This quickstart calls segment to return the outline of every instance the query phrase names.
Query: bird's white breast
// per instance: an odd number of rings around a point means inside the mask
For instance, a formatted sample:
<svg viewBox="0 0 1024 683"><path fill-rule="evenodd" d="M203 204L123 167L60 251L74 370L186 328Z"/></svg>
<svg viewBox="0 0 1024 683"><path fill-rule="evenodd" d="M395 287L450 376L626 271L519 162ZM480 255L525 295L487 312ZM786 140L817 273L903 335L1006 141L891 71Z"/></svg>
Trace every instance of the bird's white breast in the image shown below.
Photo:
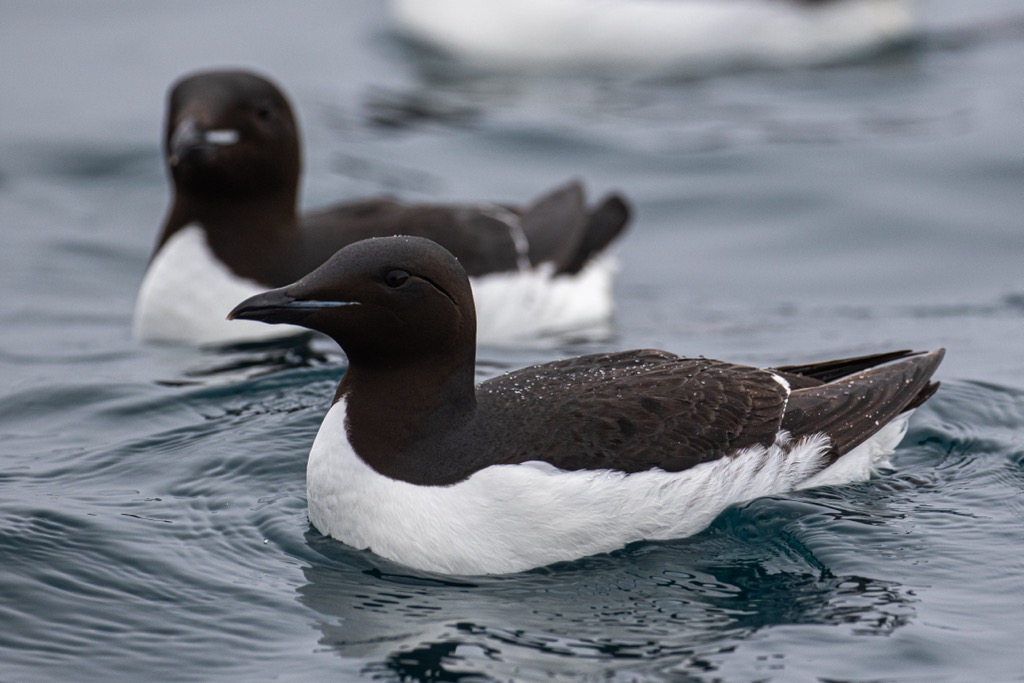
<svg viewBox="0 0 1024 683"><path fill-rule="evenodd" d="M477 339L480 344L518 344L526 341L557 337L570 333L586 337L601 337L608 333L614 307L613 284L616 267L611 257L601 256L591 260L578 274L552 276L553 268L549 263L538 267L470 278L477 312Z"/></svg>
<svg viewBox="0 0 1024 683"><path fill-rule="evenodd" d="M226 316L239 302L266 289L264 285L235 276L212 252L200 226L190 225L180 230L167 241L153 259L140 286L134 313L133 334L139 341L204 345L276 339L306 332L295 325L271 325L245 320L227 321ZM554 337L570 332L599 337L607 332L613 309L613 279L616 268L610 257L601 257L593 260L577 275L553 277L551 266L493 274L471 279L478 318L478 342L485 344L518 344L539 338Z"/></svg>
<svg viewBox="0 0 1024 683"><path fill-rule="evenodd" d="M443 487L420 486L383 477L359 458L348 441L345 424L345 404L342 399L331 408L318 433L308 460L307 483L310 522L320 531L358 549L366 549L414 568L444 573L473 574L514 572L620 548L633 541L679 538L701 531L729 505L763 496L791 490L805 483L836 483L868 477L871 458L899 442L906 421L885 433L880 447L872 441L851 452L857 466L842 468L843 459L815 476L829 441L820 435L792 445L784 436L770 448L755 448L675 474L657 470L628 474L609 470L564 471L542 462L487 467L459 484Z"/></svg>
<svg viewBox="0 0 1024 683"><path fill-rule="evenodd" d="M204 231L198 226L190 225L176 232L163 246L150 263L139 290L134 313L133 334L139 341L204 345L280 338L305 332L301 328L285 325L268 325L253 321L227 321L226 316L239 302L266 289L263 285L238 277L216 258L206 240Z"/></svg>

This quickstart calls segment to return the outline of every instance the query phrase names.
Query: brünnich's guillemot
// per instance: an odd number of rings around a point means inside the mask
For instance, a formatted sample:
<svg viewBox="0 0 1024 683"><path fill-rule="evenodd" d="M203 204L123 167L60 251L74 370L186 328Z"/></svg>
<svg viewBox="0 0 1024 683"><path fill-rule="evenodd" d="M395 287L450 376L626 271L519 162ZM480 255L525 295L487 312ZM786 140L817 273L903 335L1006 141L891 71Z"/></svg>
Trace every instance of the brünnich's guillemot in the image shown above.
<svg viewBox="0 0 1024 683"><path fill-rule="evenodd" d="M930 381L945 352L916 353L905 351L766 370L702 358L682 358L663 351L640 350L585 356L526 368L474 385L476 315L466 273L445 249L426 239L395 237L363 241L344 248L314 272L291 285L251 297L232 310L230 318L298 325L330 335L344 349L350 363L310 452L306 473L310 522L324 534L415 568L443 573L472 574L513 572L611 550L637 540L678 538L700 531L730 504L798 488L867 479L874 465L893 450L904 434L910 412L933 394L939 384Z"/></svg>
<svg viewBox="0 0 1024 683"><path fill-rule="evenodd" d="M716 69L759 66L780 67L823 64L858 56L908 38L913 28L913 0L603 0L494 0L484 3L473 0L392 0L393 15L400 30L418 41L432 45L470 65L483 68L533 70L588 70L656 74L686 74Z"/></svg>
<svg viewBox="0 0 1024 683"><path fill-rule="evenodd" d="M368 237L407 234L429 237L454 252L471 276L478 303L482 341L492 342L518 341L547 333L571 332L605 324L611 316L613 263L602 253L626 226L630 208L614 193L589 210L580 183L571 182L522 207L493 204L409 204L386 198L358 201L299 216L296 209L300 168L300 147L297 123L286 96L267 79L245 71L208 71L189 75L175 84L169 95L165 140L166 161L173 184L173 200L138 295L134 319L134 336L143 341L208 344L262 339L298 333L295 328L226 323L225 315L238 300L269 288L285 285L313 270L343 246Z"/></svg>

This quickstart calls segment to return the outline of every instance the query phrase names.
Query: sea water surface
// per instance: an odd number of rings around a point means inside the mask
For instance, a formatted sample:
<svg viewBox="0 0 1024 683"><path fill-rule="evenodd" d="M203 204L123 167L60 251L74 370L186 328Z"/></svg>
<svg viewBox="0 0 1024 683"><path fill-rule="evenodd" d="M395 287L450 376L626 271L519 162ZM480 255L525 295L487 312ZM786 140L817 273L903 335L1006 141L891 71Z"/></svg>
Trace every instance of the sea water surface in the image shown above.
<svg viewBox="0 0 1024 683"><path fill-rule="evenodd" d="M0 2L0 652L0 680L767 681L1024 681L1024 9L1017 0L919 0L920 26L910 44L857 62L812 69L696 74L653 80L619 74L485 74L459 69L398 39L383 4L375 0L136 3L125 0ZM447 577L418 573L320 536L307 522L304 479L306 455L345 363L328 344L209 350L138 346L129 336L132 303L169 196L159 153L166 86L189 69L228 65L256 67L284 85L300 113L306 152L303 205L389 192L405 198L523 201L568 178L581 178L594 194L620 189L636 206L635 222L616 250L620 265L614 331L605 339L479 350L481 377L532 362L597 350L650 347L758 364L797 362L897 348L948 347L940 392L917 413L890 470L869 482L760 499L730 509L692 539L633 545L613 553L510 576Z"/></svg>

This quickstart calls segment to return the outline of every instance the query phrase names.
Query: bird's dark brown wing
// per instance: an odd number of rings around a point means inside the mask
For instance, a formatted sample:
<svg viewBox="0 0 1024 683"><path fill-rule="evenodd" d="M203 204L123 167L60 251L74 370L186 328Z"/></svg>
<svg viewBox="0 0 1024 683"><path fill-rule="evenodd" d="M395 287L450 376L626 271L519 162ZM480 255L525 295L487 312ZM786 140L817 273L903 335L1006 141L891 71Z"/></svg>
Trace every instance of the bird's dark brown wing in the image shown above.
<svg viewBox="0 0 1024 683"><path fill-rule="evenodd" d="M302 217L302 236L310 271L341 247L362 239L400 234L428 238L442 245L452 253L471 277L491 273L513 271L524 265L552 263L556 274L577 272L596 254L603 250L624 230L629 218L629 208L619 195L611 195L591 211L585 206L582 186L574 181L552 191L523 207L488 204L410 204L385 197L334 206Z"/></svg>
<svg viewBox="0 0 1024 683"><path fill-rule="evenodd" d="M812 383L812 385L833 381L860 371L907 357L916 354L911 350L900 350L896 351L806 364L781 366L773 369L789 378L796 376L818 381Z"/></svg>
<svg viewBox="0 0 1024 683"><path fill-rule="evenodd" d="M869 359L874 358L884 364L887 354L835 362L837 368L869 365L868 367L830 382L794 390L790 396L782 426L796 438L816 433L829 434L833 457L838 457L863 442L901 413L918 406L934 393L939 384L929 381L944 356L944 349L922 354L895 352L898 361L871 367Z"/></svg>
<svg viewBox="0 0 1024 683"><path fill-rule="evenodd" d="M605 197L594 209L590 210L582 239L572 259L561 266L559 273L574 274L578 272L596 255L602 252L625 230L630 218L631 210L625 198L618 194L612 193Z"/></svg>
<svg viewBox="0 0 1024 683"><path fill-rule="evenodd" d="M553 263L556 274L573 274L579 272L592 257L606 249L624 230L630 218L629 206L619 194L612 194L606 197L591 210L586 207L583 187L578 181L572 181L548 193L520 210L520 224L529 245L530 260L534 265Z"/></svg>
<svg viewBox="0 0 1024 683"><path fill-rule="evenodd" d="M519 268L519 258L515 239L499 209L486 210L472 205L460 206L402 203L386 197L337 206L302 217L303 237L313 258L328 256L347 244L367 238L397 235L424 237L439 243L451 252L470 276L513 270Z"/></svg>
<svg viewBox="0 0 1024 683"><path fill-rule="evenodd" d="M781 423L787 392L769 371L704 359L688 359L657 351L631 351L587 356L530 367L483 383L477 391L480 422L487 425L486 440L503 453L512 454L504 462L545 461L563 469L609 469L634 472L657 468L677 472L750 446L772 444Z"/></svg>

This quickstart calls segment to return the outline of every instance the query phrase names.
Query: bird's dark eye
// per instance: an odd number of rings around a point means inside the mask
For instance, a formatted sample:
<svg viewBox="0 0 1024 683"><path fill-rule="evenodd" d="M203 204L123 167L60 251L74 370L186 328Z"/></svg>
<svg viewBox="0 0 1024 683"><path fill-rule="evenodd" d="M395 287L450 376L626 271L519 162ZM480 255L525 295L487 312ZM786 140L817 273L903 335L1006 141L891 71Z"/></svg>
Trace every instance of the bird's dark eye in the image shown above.
<svg viewBox="0 0 1024 683"><path fill-rule="evenodd" d="M400 287L402 285L409 279L409 275L405 270L395 269L390 271L385 275L384 280L385 284L389 287L394 288Z"/></svg>
<svg viewBox="0 0 1024 683"><path fill-rule="evenodd" d="M266 104L259 106L256 110L256 114L259 119L263 121L269 121L272 117L272 110L270 106Z"/></svg>

